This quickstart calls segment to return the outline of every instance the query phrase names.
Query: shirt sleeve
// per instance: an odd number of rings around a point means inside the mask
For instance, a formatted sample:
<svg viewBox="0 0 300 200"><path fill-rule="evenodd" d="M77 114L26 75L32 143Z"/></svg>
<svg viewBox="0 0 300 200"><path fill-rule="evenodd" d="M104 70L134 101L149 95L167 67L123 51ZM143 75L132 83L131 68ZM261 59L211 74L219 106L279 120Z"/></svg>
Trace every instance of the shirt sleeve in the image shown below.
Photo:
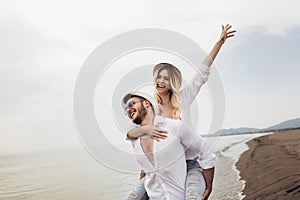
<svg viewBox="0 0 300 200"><path fill-rule="evenodd" d="M191 80L186 87L185 87L180 91L181 99L183 99L189 103L191 104L192 103L199 92L202 85L206 83L208 79L208 77L210 73L210 68L204 65L201 65L196 68L197 72Z"/></svg>
<svg viewBox="0 0 300 200"><path fill-rule="evenodd" d="M131 125L128 129L127 133L126 134L126 139L127 141L131 141L131 142L135 141L135 140L128 138L128 134L132 129L136 128L140 127L139 126L135 124L131 124Z"/></svg>
<svg viewBox="0 0 300 200"><path fill-rule="evenodd" d="M215 157L211 149L208 144L204 139L203 137L198 134L195 134L190 127L183 123L180 123L179 126L181 126L177 129L179 130L178 135L182 144L185 148L195 152L199 155L199 161L198 159L199 164L202 169L209 169L215 166Z"/></svg>
<svg viewBox="0 0 300 200"><path fill-rule="evenodd" d="M128 138L127 140L130 141L133 148L134 150L137 142L137 140L132 140Z"/></svg>

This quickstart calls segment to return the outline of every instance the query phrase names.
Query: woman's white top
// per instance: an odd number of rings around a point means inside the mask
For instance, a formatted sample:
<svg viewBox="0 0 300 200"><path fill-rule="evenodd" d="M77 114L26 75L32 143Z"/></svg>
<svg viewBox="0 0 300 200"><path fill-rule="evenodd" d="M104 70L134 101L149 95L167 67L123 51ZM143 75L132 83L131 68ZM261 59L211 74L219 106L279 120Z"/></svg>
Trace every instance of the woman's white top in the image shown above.
<svg viewBox="0 0 300 200"><path fill-rule="evenodd" d="M197 72L191 80L187 85L187 86L180 90L179 94L179 98L181 105L181 117L183 121L189 125L192 125L191 114L190 115L191 105L195 99L199 92L201 87L207 82L209 74L210 74L210 68L204 65L200 65L197 69Z"/></svg>
<svg viewBox="0 0 300 200"><path fill-rule="evenodd" d="M180 90L179 97L181 105L181 115L182 121L191 127L192 127L192 123L191 116L190 111L191 113L191 105L192 103L195 99L199 92L201 87L207 82L209 74L210 74L210 68L204 65L200 65L197 69L197 72L187 86ZM186 154L186 159L188 160L192 160L196 158L198 154L189 149L187 149ZM201 160L198 160L198 161L201 167L202 165Z"/></svg>

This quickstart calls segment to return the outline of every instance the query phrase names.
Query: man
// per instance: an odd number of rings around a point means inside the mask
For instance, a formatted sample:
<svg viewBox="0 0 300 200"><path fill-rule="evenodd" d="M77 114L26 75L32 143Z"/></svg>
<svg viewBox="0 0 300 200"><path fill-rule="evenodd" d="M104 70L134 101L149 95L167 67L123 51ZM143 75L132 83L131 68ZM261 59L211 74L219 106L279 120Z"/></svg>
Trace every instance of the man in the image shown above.
<svg viewBox="0 0 300 200"><path fill-rule="evenodd" d="M160 116L155 116L157 109L153 100L148 94L138 92L126 94L122 100L122 105L130 119L136 124L142 127L145 126L156 125L168 132L168 138L159 142L150 137L141 137L136 140L132 141L133 148L138 162L142 168L146 173L146 177L144 182L147 193L150 199L165 200L185 199L185 186L186 172L185 151L187 148L197 153L202 164L203 173L206 185L206 189L204 199L207 199L211 191L214 171L214 158L208 146L200 135L194 134L187 125L178 120L167 119Z"/></svg>

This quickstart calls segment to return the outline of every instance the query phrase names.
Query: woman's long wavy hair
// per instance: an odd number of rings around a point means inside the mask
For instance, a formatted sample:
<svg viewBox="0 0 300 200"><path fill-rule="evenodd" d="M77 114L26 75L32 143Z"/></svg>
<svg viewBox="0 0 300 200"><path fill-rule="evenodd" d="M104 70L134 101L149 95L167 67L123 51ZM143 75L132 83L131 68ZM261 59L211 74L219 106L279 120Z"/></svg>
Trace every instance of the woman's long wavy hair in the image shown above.
<svg viewBox="0 0 300 200"><path fill-rule="evenodd" d="M171 104L173 108L173 114L176 116L180 116L181 110L181 106L179 98L179 92L181 84L181 81L177 74L179 73L181 77L181 74L179 70L177 70L177 73L174 68L178 69L177 68L171 64L167 63L160 63L155 66L159 69L155 71L153 75L154 81L154 85L156 86L156 81L158 76L162 70L166 69L168 72L170 79L170 84L169 95ZM165 115L164 108L162 104L162 99L159 95L158 90L157 92L156 87L153 87L155 88L154 95L155 99L158 104L160 112L159 114L166 117Z"/></svg>

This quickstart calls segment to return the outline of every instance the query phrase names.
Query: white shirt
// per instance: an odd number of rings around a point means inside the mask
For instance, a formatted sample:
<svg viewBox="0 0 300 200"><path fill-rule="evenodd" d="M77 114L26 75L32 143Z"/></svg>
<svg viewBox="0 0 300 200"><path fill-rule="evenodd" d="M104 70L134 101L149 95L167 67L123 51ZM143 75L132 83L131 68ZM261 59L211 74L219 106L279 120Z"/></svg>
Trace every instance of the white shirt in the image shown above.
<svg viewBox="0 0 300 200"><path fill-rule="evenodd" d="M200 65L197 69L197 72L188 84L187 86L180 90L179 94L179 98L181 105L181 117L183 121L184 122L191 126L192 122L190 112L191 105L195 99L199 92L201 87L207 82L209 74L210 74L210 68L204 65Z"/></svg>
<svg viewBox="0 0 300 200"><path fill-rule="evenodd" d="M145 187L148 195L151 200L179 200L185 199L186 162L185 153L185 149L188 148L197 153L200 158L206 163L206 167L210 168L214 166L214 158L210 151L210 149L201 136L192 132L189 127L180 121L161 117L156 115L154 124L159 126L163 129L168 131L168 139L157 141L153 140L153 148L154 166L144 153L139 139L132 141L132 143L137 160L141 167L146 172Z"/></svg>
<svg viewBox="0 0 300 200"><path fill-rule="evenodd" d="M179 97L181 105L181 115L182 121L192 127L192 122L190 113L191 109L191 105L192 103L195 99L200 90L201 86L207 82L209 74L210 74L210 68L204 65L200 65L197 69L197 73L194 75L193 79L189 82L187 86L180 90ZM197 154L191 150L187 148L186 155L186 159L188 160L192 160L196 158ZM207 168L201 159L200 157L198 160L199 165L204 169L208 169Z"/></svg>

